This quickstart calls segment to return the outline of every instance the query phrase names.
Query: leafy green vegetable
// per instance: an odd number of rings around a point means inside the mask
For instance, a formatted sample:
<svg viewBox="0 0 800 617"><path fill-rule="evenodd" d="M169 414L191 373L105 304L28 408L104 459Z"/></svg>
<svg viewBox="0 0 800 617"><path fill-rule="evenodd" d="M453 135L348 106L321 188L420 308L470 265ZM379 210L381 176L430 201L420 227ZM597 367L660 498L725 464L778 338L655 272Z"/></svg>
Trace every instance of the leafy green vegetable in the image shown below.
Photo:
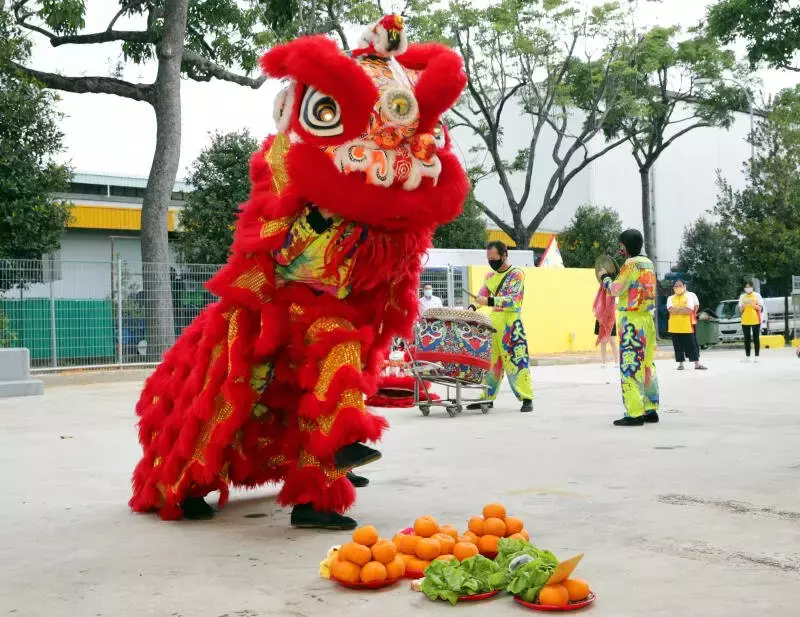
<svg viewBox="0 0 800 617"><path fill-rule="evenodd" d="M490 584L490 578L499 572L499 564L482 556L478 555L460 563L454 560L448 561L433 561L425 571L425 577L421 586L421 590L431 600L444 599L455 606L460 596L481 594L503 587Z"/></svg>
<svg viewBox="0 0 800 617"><path fill-rule="evenodd" d="M539 549L528 542L520 540L501 539L498 546L498 555L496 559L499 570L490 576L490 582L495 588L504 587L511 593L518 595L525 601L533 602L539 592L558 566L558 559L550 551ZM518 565L517 558L524 555L531 556L532 560ZM512 572L509 567L513 561L517 566Z"/></svg>

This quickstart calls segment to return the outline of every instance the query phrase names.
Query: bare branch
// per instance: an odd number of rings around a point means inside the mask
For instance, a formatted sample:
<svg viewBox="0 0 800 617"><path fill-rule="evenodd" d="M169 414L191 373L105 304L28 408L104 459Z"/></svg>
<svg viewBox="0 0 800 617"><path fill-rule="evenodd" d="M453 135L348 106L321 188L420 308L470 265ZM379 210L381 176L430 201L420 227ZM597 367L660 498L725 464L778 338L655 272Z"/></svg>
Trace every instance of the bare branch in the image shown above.
<svg viewBox="0 0 800 617"><path fill-rule="evenodd" d="M512 226L507 223L488 207L480 201L476 199L475 201L481 211L502 230L513 239L515 230Z"/></svg>
<svg viewBox="0 0 800 617"><path fill-rule="evenodd" d="M122 41L127 42L150 43L156 43L159 37L153 32L148 30L144 31L122 31L112 30L86 34L82 34L58 36L49 37L52 47L57 47L67 44L95 44Z"/></svg>
<svg viewBox="0 0 800 617"><path fill-rule="evenodd" d="M112 31L114 26L121 16L130 11L143 3L147 0L131 0L130 2L124 3L118 12L114 16L109 23L106 29L108 31Z"/></svg>
<svg viewBox="0 0 800 617"><path fill-rule="evenodd" d="M657 152L657 156L659 155L667 148L679 138L689 132L695 129L700 128L709 127L712 125L706 121L702 121L696 123L681 130L677 132L673 135L667 141L662 144Z"/></svg>
<svg viewBox="0 0 800 617"><path fill-rule="evenodd" d="M211 77L221 80L252 88L257 89L266 81L267 77L263 75L256 78L252 78L234 73L225 69L221 66L210 60L191 50L185 49L182 58L184 71L185 69L195 81L209 81Z"/></svg>
<svg viewBox="0 0 800 617"><path fill-rule="evenodd" d="M94 76L84 77L72 77L35 70L12 62L11 66L27 76L36 79L49 88L80 94L85 93L108 94L139 101L153 102L153 86L149 84L137 84L114 78Z"/></svg>

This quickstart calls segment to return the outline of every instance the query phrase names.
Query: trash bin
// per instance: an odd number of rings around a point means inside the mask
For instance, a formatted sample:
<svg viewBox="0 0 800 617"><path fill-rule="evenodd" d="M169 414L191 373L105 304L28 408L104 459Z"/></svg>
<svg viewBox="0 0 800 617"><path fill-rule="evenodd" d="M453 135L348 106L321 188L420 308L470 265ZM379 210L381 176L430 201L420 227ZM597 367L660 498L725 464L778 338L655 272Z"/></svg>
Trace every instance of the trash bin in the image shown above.
<svg viewBox="0 0 800 617"><path fill-rule="evenodd" d="M720 342L720 335L719 320L713 311L707 309L702 311L698 315L698 322L696 328L696 337L698 346L702 349L705 349Z"/></svg>

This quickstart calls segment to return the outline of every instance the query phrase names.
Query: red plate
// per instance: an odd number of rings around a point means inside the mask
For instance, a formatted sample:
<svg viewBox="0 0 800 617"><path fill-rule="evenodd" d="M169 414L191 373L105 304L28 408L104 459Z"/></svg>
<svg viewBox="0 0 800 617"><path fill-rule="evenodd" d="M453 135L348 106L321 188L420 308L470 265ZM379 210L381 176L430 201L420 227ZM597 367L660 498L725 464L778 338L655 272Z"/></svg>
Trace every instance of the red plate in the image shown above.
<svg viewBox="0 0 800 617"><path fill-rule="evenodd" d="M474 602L483 600L488 599L494 597L499 594L501 590L498 589L493 591L480 594L461 596L457 599L461 602Z"/></svg>
<svg viewBox="0 0 800 617"><path fill-rule="evenodd" d="M497 558L498 553L496 551L494 552L484 552L480 554L488 559L493 560Z"/></svg>
<svg viewBox="0 0 800 617"><path fill-rule="evenodd" d="M532 610L550 612L564 612L578 610L587 606L596 600L596 594L591 591L589 595L585 600L577 602L572 602L565 606L554 606L537 604L525 602L519 596L514 596L514 601L523 606Z"/></svg>
<svg viewBox="0 0 800 617"><path fill-rule="evenodd" d="M400 580L399 578L377 582L365 583L360 582L358 583L347 583L336 579L332 577L331 580L345 588L359 590L374 590L388 587L395 584Z"/></svg>

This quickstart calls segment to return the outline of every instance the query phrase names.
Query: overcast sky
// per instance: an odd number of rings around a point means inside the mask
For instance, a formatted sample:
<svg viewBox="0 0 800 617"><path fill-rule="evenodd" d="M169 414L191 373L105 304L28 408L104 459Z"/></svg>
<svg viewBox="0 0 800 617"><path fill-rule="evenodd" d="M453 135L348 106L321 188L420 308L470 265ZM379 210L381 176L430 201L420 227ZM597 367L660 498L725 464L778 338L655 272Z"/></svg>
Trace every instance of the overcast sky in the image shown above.
<svg viewBox="0 0 800 617"><path fill-rule="evenodd" d="M61 93L60 109L65 116L62 123L67 151L64 157L79 172L143 176L148 174L155 141L155 122L150 105L113 96ZM182 130L182 155L178 178L185 176L187 167L208 142L208 132L229 131L246 128L261 139L273 131L272 104L278 88L276 82L267 82L258 91L218 81L199 83L184 80L182 90L183 125ZM54 49L40 40L34 49L33 66L42 70L57 71L67 75L107 75L120 57L119 45L64 46ZM642 2L637 19L637 28L655 24L680 24L688 27L698 22L711 2L707 0L664 0L660 3ZM118 0L89 0L86 31L103 30L120 5ZM772 93L797 82L797 75L763 70L760 74L766 93ZM151 82L154 75L154 66L126 67L124 78L133 81ZM118 28L135 27L137 22L121 22L116 23ZM587 4L599 4L598 0L586 0Z"/></svg>

